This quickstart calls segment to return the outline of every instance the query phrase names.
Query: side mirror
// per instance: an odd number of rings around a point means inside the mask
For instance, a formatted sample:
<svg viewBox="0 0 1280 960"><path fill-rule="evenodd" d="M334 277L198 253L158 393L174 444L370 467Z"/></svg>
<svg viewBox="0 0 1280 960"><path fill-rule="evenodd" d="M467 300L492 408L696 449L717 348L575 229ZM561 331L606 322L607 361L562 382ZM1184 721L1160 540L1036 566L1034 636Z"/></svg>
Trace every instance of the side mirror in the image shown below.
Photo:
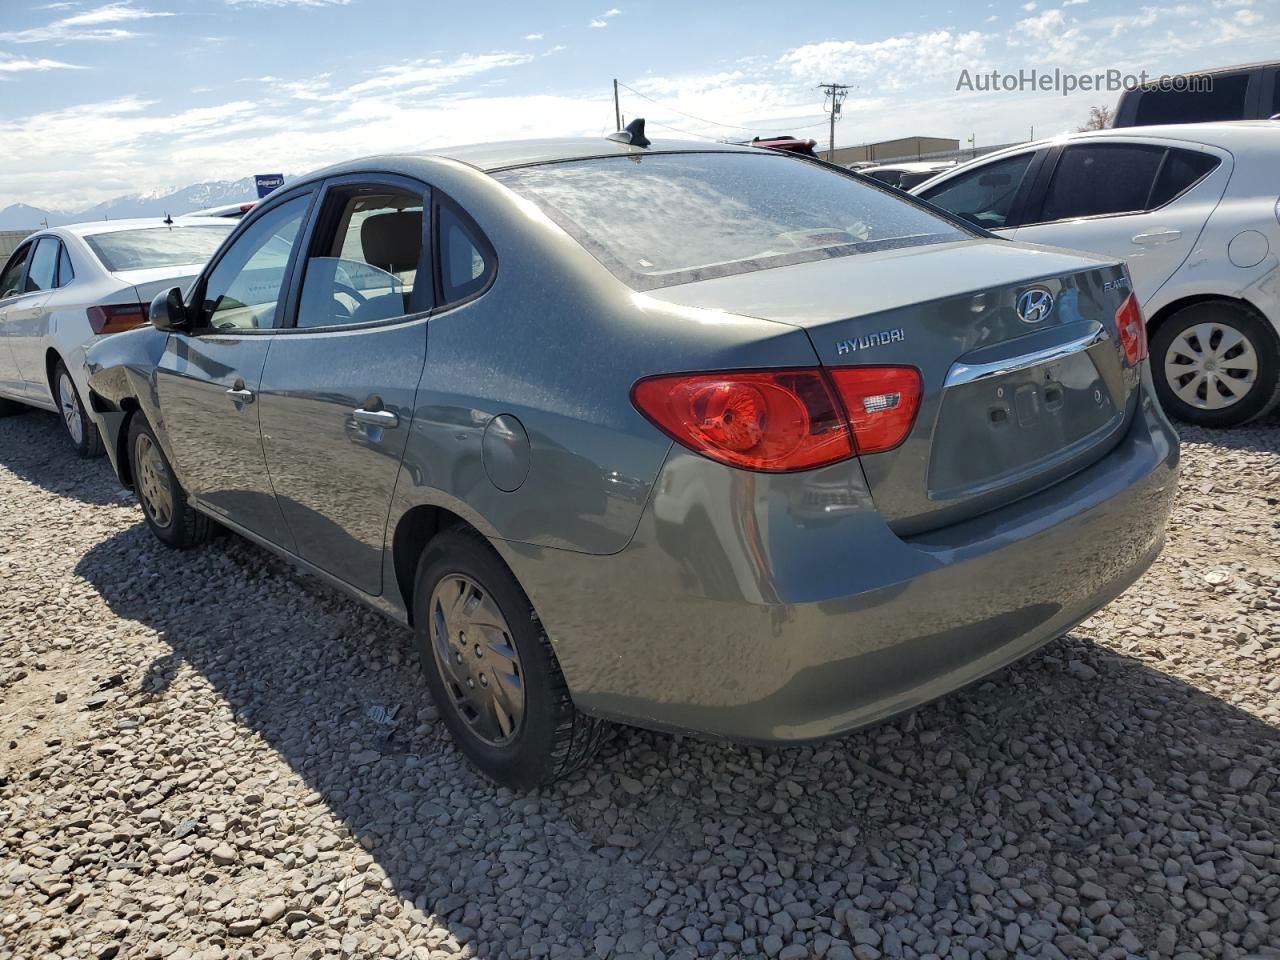
<svg viewBox="0 0 1280 960"><path fill-rule="evenodd" d="M168 331L182 329L187 326L187 315L180 288L176 287L157 294L150 304L149 313L149 321L157 330Z"/></svg>

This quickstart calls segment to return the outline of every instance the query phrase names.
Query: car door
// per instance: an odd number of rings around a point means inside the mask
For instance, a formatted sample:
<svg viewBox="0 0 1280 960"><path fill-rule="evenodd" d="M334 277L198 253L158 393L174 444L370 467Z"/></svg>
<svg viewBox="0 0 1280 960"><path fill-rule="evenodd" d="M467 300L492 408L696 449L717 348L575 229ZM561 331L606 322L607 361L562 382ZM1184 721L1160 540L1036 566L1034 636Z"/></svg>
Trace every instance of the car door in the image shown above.
<svg viewBox="0 0 1280 960"><path fill-rule="evenodd" d="M48 316L46 307L56 283L59 242L54 236L41 236L35 240L28 262L23 294L9 306L6 321L9 344L22 381L22 388L28 399L48 403L52 402L44 363Z"/></svg>
<svg viewBox="0 0 1280 960"><path fill-rule="evenodd" d="M0 392L11 398L24 399L26 394L25 381L21 375L12 349L10 317L13 309L25 295L25 282L27 261L34 245L29 242L20 246L11 256L0 273Z"/></svg>
<svg viewBox="0 0 1280 960"><path fill-rule="evenodd" d="M257 213L227 242L189 294L190 330L170 334L156 371L156 388L170 460L185 489L203 508L271 542L292 550L292 541L272 489L263 456L259 422L258 391L266 358L281 320L280 303L285 293L313 196L309 189L286 195Z"/></svg>
<svg viewBox="0 0 1280 960"><path fill-rule="evenodd" d="M1016 240L1069 248L1123 258L1128 264L1135 293L1144 305L1188 257L1207 219L1221 197L1231 170L1228 153L1187 144L1175 147L1155 142L1082 142L1064 147L1035 197L1030 198L1025 222L1013 233Z"/></svg>
<svg viewBox="0 0 1280 960"><path fill-rule="evenodd" d="M378 595L382 588L382 555L387 517L414 410L414 399L426 358L428 315L434 298L429 237L431 192L425 185L397 177L356 176L328 181L308 243L306 260L297 272L291 326L275 338L262 378L259 407L265 456L279 504L299 556L367 594Z"/></svg>
<svg viewBox="0 0 1280 960"><path fill-rule="evenodd" d="M1027 195L1048 150L1040 149L1021 152L967 165L955 174L922 190L910 192L976 225L1008 237L1018 222Z"/></svg>

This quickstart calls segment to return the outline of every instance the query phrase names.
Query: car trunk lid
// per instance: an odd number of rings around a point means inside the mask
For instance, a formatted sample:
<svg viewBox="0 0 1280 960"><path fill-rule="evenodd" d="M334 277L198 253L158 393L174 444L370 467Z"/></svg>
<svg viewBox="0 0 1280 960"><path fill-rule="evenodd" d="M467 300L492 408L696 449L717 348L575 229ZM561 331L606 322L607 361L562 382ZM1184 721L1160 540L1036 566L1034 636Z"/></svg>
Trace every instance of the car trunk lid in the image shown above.
<svg viewBox="0 0 1280 960"><path fill-rule="evenodd" d="M1117 443L1131 408L1138 373L1125 365L1114 316L1128 295L1128 278L1119 262L993 240L979 240L824 260L670 287L648 295L672 302L795 324L806 330L822 363L830 367L908 365L921 371L922 393L918 415L905 441L895 449L858 458L877 507L900 535L909 536L962 520L1044 488L1098 460ZM1019 317L1019 299L1027 296L1024 315L1051 299L1053 307L1027 320Z"/></svg>

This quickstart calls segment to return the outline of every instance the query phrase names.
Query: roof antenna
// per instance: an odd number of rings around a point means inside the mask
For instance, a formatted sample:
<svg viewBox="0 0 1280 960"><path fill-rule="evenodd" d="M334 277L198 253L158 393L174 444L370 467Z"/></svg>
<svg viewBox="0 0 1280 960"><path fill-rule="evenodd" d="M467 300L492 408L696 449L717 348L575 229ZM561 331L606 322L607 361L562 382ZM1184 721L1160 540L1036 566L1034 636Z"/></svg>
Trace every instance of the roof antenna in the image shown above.
<svg viewBox="0 0 1280 960"><path fill-rule="evenodd" d="M174 221L170 214L166 210L166 216L162 222L167 225L173 225Z"/></svg>
<svg viewBox="0 0 1280 960"><path fill-rule="evenodd" d="M652 143L645 135L645 118L637 118L626 125L624 129L608 135L607 139L637 147L647 147Z"/></svg>

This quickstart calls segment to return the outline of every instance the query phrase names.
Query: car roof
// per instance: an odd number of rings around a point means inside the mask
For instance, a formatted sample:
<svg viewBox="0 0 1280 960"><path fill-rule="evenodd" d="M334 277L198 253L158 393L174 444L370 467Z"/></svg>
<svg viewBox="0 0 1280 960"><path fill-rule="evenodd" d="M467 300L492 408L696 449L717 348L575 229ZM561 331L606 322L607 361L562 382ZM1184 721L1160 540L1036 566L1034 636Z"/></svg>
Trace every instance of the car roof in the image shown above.
<svg viewBox="0 0 1280 960"><path fill-rule="evenodd" d="M860 168L859 173L868 173L875 171L893 170L907 172L927 172L931 170L942 168L949 168L957 163L953 159L943 161L915 161L893 162Z"/></svg>
<svg viewBox="0 0 1280 960"><path fill-rule="evenodd" d="M185 216L175 217L172 224L166 223L162 217L93 221L59 226L40 231L42 235L46 233L55 234L63 232L78 237L85 237L127 230L148 229L158 229L176 226L193 226L208 225L228 227L228 221L224 218Z"/></svg>
<svg viewBox="0 0 1280 960"><path fill-rule="evenodd" d="M436 148L412 154L385 155L360 158L310 173L296 182L309 181L322 177L367 171L378 161L448 159L465 163L486 173L510 167L607 156L642 156L646 154L673 152L716 152L758 154L762 152L758 147L712 142L668 139L652 140L648 147L639 147L602 137L583 137L506 141Z"/></svg>

